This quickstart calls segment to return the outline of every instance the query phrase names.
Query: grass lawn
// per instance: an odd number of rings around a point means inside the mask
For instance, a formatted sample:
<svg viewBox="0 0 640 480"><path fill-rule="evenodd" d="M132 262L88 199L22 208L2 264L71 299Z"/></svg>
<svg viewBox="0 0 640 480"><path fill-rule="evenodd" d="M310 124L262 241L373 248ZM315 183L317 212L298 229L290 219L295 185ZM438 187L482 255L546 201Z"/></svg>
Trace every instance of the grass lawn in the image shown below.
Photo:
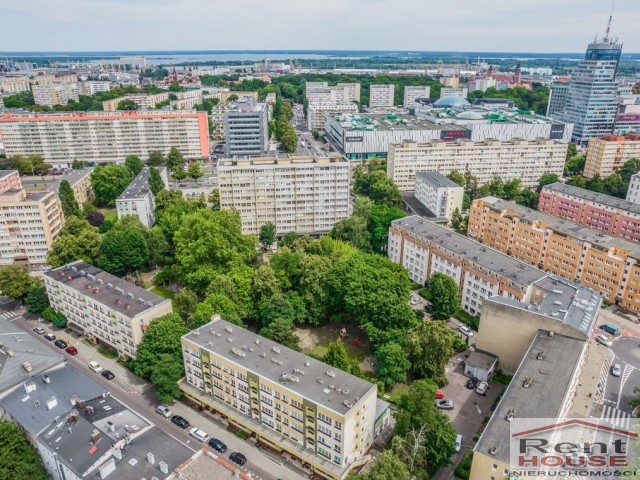
<svg viewBox="0 0 640 480"><path fill-rule="evenodd" d="M105 221L108 220L114 223L117 221L117 212L115 208L111 208L106 207L102 208L99 208L98 211L101 212L104 216Z"/></svg>
<svg viewBox="0 0 640 480"><path fill-rule="evenodd" d="M154 286L150 291L164 298L173 299L174 295L174 292L162 286Z"/></svg>

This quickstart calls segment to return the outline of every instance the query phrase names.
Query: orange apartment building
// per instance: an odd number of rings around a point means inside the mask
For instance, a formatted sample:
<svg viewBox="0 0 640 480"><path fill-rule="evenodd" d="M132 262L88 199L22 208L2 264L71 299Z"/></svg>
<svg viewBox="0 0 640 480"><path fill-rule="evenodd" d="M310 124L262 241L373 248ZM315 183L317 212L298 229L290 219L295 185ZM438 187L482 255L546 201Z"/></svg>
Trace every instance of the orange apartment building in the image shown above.
<svg viewBox="0 0 640 480"><path fill-rule="evenodd" d="M535 266L541 269L592 288L600 293L605 301L618 304L625 310L640 312L640 247L636 244L583 227L565 220L541 213L522 206L493 197L484 197L473 202L470 210L468 236L488 246L519 260Z"/></svg>

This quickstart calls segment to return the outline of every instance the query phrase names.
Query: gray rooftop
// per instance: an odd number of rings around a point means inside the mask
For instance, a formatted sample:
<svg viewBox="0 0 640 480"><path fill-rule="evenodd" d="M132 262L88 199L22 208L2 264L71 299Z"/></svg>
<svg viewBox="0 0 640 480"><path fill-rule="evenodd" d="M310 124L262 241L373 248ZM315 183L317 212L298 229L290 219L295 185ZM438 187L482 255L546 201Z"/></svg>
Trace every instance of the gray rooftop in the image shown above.
<svg viewBox="0 0 640 480"><path fill-rule="evenodd" d="M419 179L437 188L464 188L462 187L439 172L435 171L421 171L416 173L415 177L417 181Z"/></svg>
<svg viewBox="0 0 640 480"><path fill-rule="evenodd" d="M150 191L149 181L150 173L150 167L143 167L143 168L130 184L118 198L117 201L126 200L132 200L141 199L148 195Z"/></svg>
<svg viewBox="0 0 640 480"><path fill-rule="evenodd" d="M59 351L55 351L25 331L19 328L7 320L0 318L0 395L12 388L40 373L64 365L65 358ZM29 373L23 366L26 361L33 369ZM12 357L7 353L12 351Z"/></svg>
<svg viewBox="0 0 640 480"><path fill-rule="evenodd" d="M59 190L60 184L62 180L67 180L72 188L73 187L86 177L91 174L92 168L88 168L86 169L82 169L72 170L68 172L61 176L57 177L55 181L52 185L53 189L57 196Z"/></svg>
<svg viewBox="0 0 640 480"><path fill-rule="evenodd" d="M414 215L417 215L431 222L442 224L448 224L450 220L445 217L438 217L421 202L416 198L413 192L401 192L401 196L403 201L405 210Z"/></svg>
<svg viewBox="0 0 640 480"><path fill-rule="evenodd" d="M498 357L489 353L477 350L474 350L468 357L465 361L465 364L467 364L487 370L494 366L498 359Z"/></svg>
<svg viewBox="0 0 640 480"><path fill-rule="evenodd" d="M543 187L543 191L559 192L560 193L570 195L593 202L595 202L614 208L640 215L640 205L627 201L623 199L603 194L558 182Z"/></svg>
<svg viewBox="0 0 640 480"><path fill-rule="evenodd" d="M91 298L127 317L132 318L162 303L169 302L169 299L165 299L147 290L89 264L83 261L77 261L44 273L44 275L62 283L78 292ZM88 285L94 287L89 290Z"/></svg>
<svg viewBox="0 0 640 480"><path fill-rule="evenodd" d="M198 345L203 349L214 352L250 371L275 383L281 383L294 392L326 408L344 415L368 392L377 387L370 383L247 330L220 319L213 321L187 334L183 338ZM326 374L332 371L332 376Z"/></svg>
<svg viewBox="0 0 640 480"><path fill-rule="evenodd" d="M2 179L14 173L17 173L17 170L0 170L0 179Z"/></svg>
<svg viewBox="0 0 640 480"><path fill-rule="evenodd" d="M537 222L544 222L553 230L589 243L599 248L604 251L608 251L614 247L623 250L628 251L631 256L640 260L640 245L629 242L618 237L611 236L582 226L563 219L539 212L539 211L491 196L480 199L497 211L510 210L520 219L530 223Z"/></svg>
<svg viewBox="0 0 640 480"><path fill-rule="evenodd" d="M548 274L525 263L508 256L457 233L435 224L421 217L415 215L392 221L392 228L404 228L428 241L434 242L451 252L512 281L526 287L547 276Z"/></svg>
<svg viewBox="0 0 640 480"><path fill-rule="evenodd" d="M510 412L517 418L557 418L560 413L581 358L585 341L556 334L551 337L547 331L539 330L491 419L473 450L503 462L510 464L510 421L506 419ZM530 378L530 384L527 389L523 385L526 377ZM537 357L542 352L541 359Z"/></svg>
<svg viewBox="0 0 640 480"><path fill-rule="evenodd" d="M391 118L386 114L363 113L351 114L337 113L339 114L327 114L327 116L333 118L344 130L373 131L378 131L403 130L407 131L424 130L458 130L463 131L467 129L463 126L457 125L451 123L438 124L407 114L398 114Z"/></svg>

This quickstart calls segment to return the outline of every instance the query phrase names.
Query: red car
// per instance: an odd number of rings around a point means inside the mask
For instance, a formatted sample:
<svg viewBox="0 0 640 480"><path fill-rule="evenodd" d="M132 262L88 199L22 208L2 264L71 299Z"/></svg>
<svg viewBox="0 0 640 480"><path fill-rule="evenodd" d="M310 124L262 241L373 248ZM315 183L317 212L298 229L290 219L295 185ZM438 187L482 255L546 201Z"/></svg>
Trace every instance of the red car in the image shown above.
<svg viewBox="0 0 640 480"><path fill-rule="evenodd" d="M72 355L72 356L77 354L78 352L77 348L73 346L68 346L65 350L68 354Z"/></svg>
<svg viewBox="0 0 640 480"><path fill-rule="evenodd" d="M441 390L437 390L436 393L435 399L437 400L444 399L444 394Z"/></svg>

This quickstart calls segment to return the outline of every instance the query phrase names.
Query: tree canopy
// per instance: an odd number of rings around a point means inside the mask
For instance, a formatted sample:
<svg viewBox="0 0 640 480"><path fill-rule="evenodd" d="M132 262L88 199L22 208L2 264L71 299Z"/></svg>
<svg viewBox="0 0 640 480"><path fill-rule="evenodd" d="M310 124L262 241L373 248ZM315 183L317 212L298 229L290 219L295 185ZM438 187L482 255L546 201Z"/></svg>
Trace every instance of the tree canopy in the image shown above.
<svg viewBox="0 0 640 480"><path fill-rule="evenodd" d="M68 181L66 180L62 180L59 186L58 195L65 218L68 218L72 216L79 216L81 212L78 204L75 198L74 193Z"/></svg>
<svg viewBox="0 0 640 480"><path fill-rule="evenodd" d="M105 234L100 245L100 268L117 275L139 268L146 263L149 257L149 251L146 240L140 231L132 227L121 227L114 228Z"/></svg>
<svg viewBox="0 0 640 480"><path fill-rule="evenodd" d="M125 166L128 168L132 175L132 178L136 176L141 172L144 165L141 159L136 155L130 155L125 158Z"/></svg>
<svg viewBox="0 0 640 480"><path fill-rule="evenodd" d="M50 477L43 466L39 456L33 447L27 440L23 432L16 426L12 423L4 419L0 419L0 460L0 479L5 480L45 480Z"/></svg>
<svg viewBox="0 0 640 480"><path fill-rule="evenodd" d="M457 311L460 306L459 288L457 283L450 277L438 271L429 278L426 290L426 298L432 304L431 315L434 319L448 319Z"/></svg>
<svg viewBox="0 0 640 480"><path fill-rule="evenodd" d="M132 179L129 169L125 165L108 164L103 166L98 166L93 169L91 173L91 179L96 201L104 205L115 206L115 201L129 185Z"/></svg>
<svg viewBox="0 0 640 480"><path fill-rule="evenodd" d="M95 263L97 259L101 238L99 231L96 227L91 226L88 221L77 217L73 217L68 219L58 235L47 255L47 261L54 269L77 260L82 260L88 263Z"/></svg>
<svg viewBox="0 0 640 480"><path fill-rule="evenodd" d="M30 276L26 268L15 264L7 264L9 265L0 266L0 290L5 295L15 300L23 301L31 291L31 287L37 284L36 280Z"/></svg>

